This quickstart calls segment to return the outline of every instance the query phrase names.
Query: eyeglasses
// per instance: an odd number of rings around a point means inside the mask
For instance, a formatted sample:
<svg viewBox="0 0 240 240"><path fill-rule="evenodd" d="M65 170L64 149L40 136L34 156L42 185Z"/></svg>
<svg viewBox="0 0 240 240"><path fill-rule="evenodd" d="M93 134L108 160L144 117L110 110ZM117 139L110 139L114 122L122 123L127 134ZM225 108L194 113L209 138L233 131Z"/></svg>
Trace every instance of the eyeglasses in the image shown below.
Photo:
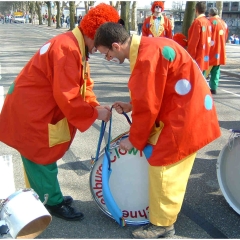
<svg viewBox="0 0 240 240"><path fill-rule="evenodd" d="M107 59L109 51L111 50L109 48L107 52L105 55L105 59Z"/></svg>

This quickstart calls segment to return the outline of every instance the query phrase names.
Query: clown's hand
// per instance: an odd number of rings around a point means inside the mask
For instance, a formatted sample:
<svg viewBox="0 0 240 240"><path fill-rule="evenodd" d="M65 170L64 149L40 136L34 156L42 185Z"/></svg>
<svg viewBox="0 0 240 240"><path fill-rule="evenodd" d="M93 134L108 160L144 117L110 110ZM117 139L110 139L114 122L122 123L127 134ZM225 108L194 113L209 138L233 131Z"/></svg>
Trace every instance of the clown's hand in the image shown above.
<svg viewBox="0 0 240 240"><path fill-rule="evenodd" d="M115 102L113 105L113 109L114 107L116 111L120 114L124 113L123 112L127 113L131 111L132 111L132 105L129 103L122 102L118 101L120 102Z"/></svg>

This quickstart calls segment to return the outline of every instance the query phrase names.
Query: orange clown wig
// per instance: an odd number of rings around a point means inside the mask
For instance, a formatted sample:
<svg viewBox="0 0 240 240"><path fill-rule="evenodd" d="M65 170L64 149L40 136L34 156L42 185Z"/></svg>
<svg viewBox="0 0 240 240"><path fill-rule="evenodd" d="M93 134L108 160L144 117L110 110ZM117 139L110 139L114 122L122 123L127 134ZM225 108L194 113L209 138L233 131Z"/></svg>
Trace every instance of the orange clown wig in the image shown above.
<svg viewBox="0 0 240 240"><path fill-rule="evenodd" d="M184 34L180 33L176 33L173 37L174 42L175 41L180 45L185 48L186 46L187 48L187 38Z"/></svg>
<svg viewBox="0 0 240 240"><path fill-rule="evenodd" d="M83 34L92 39L94 39L94 38L96 31L100 26L101 25L106 22L113 22L117 23L120 17L116 9L113 7L104 3L101 3L95 7L89 10L89 11L83 18L80 23L79 27Z"/></svg>
<svg viewBox="0 0 240 240"><path fill-rule="evenodd" d="M154 1L151 8L152 13L156 12L155 11L155 7L157 6L161 7L162 11L164 11L164 2L160 1Z"/></svg>

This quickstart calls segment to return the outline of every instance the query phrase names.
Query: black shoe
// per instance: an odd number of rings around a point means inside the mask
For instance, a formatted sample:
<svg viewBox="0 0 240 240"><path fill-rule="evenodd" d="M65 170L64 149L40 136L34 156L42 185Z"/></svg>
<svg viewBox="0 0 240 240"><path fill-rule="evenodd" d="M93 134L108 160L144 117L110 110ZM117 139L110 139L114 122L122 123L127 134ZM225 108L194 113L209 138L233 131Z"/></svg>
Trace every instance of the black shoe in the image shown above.
<svg viewBox="0 0 240 240"><path fill-rule="evenodd" d="M61 206L58 205L60 204L53 206L46 206L50 213L55 216L63 219L69 221L75 221L82 220L84 217L83 213L79 212L72 207L68 205L64 205L64 204Z"/></svg>
<svg viewBox="0 0 240 240"><path fill-rule="evenodd" d="M215 90L210 89L211 93L213 94L217 94L217 91Z"/></svg>
<svg viewBox="0 0 240 240"><path fill-rule="evenodd" d="M65 205L71 205L73 201L73 198L70 196L63 196L63 200L64 198L63 203Z"/></svg>

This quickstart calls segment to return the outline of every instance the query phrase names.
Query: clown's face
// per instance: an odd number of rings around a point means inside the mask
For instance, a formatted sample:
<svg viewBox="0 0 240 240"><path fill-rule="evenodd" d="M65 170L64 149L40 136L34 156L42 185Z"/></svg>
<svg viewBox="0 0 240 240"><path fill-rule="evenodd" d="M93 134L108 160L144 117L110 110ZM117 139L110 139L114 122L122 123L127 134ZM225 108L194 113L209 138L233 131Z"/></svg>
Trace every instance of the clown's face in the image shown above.
<svg viewBox="0 0 240 240"><path fill-rule="evenodd" d="M154 12L157 13L161 13L162 12L162 8L160 6L156 5L154 9Z"/></svg>

